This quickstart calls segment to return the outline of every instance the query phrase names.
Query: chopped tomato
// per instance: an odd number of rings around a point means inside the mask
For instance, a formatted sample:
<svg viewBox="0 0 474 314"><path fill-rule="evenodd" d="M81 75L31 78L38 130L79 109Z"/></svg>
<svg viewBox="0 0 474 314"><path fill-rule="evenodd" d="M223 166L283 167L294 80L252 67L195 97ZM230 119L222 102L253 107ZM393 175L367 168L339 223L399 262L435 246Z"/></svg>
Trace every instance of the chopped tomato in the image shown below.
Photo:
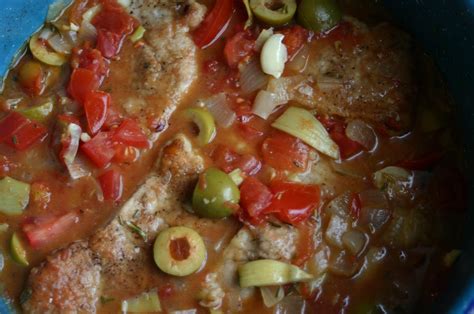
<svg viewBox="0 0 474 314"><path fill-rule="evenodd" d="M443 156L443 152L433 152L426 154L417 159L410 159L401 161L397 163L397 166L407 169L412 170L428 170L432 168L440 161Z"/></svg>
<svg viewBox="0 0 474 314"><path fill-rule="evenodd" d="M193 32L193 38L196 45L201 48L205 48L209 46L215 42L224 32L228 25L233 14L235 9L233 0L217 0L212 10L206 16L204 20L197 29Z"/></svg>
<svg viewBox="0 0 474 314"><path fill-rule="evenodd" d="M219 145L212 154L212 157L216 166L228 173L237 168L241 170L248 175L255 175L261 168L261 162L256 158L250 154L246 154L242 155L237 153L233 151L229 148L223 145Z"/></svg>
<svg viewBox="0 0 474 314"><path fill-rule="evenodd" d="M354 220L357 220L359 218L361 209L362 206L360 197L358 193L352 193L349 204L349 212L351 216Z"/></svg>
<svg viewBox="0 0 474 314"><path fill-rule="evenodd" d="M86 117L88 129L88 132L92 135L96 134L102 127L106 119L107 115L108 108L110 107L111 99L110 94L104 92L96 91L91 91L85 98L84 105L84 109Z"/></svg>
<svg viewBox="0 0 474 314"><path fill-rule="evenodd" d="M70 80L68 87L68 93L76 100L82 104L84 101L87 94L94 90L97 90L100 85L100 81L98 77L92 70L81 68L77 68L73 70L71 75Z"/></svg>
<svg viewBox="0 0 474 314"><path fill-rule="evenodd" d="M18 112L12 111L4 118L0 122L0 144L9 138L10 138L20 129L24 126L29 123L28 119Z"/></svg>
<svg viewBox="0 0 474 314"><path fill-rule="evenodd" d="M121 35L127 35L133 32L134 28L137 23L135 19L124 10L124 8L115 1L103 1L103 7L95 17L93 18L92 23L96 28L98 30L102 30L101 29Z"/></svg>
<svg viewBox="0 0 474 314"><path fill-rule="evenodd" d="M147 138L138 124L134 119L126 118L122 123L115 132L114 136L114 140L121 143L138 148L149 148L149 143Z"/></svg>
<svg viewBox="0 0 474 314"><path fill-rule="evenodd" d="M119 201L121 199L123 191L123 176L116 170L111 169L102 174L98 179L100 183L105 200Z"/></svg>
<svg viewBox="0 0 474 314"><path fill-rule="evenodd" d="M115 57L119 52L121 48L125 36L103 29L99 29L97 37L97 49L101 52L104 57L109 58Z"/></svg>
<svg viewBox="0 0 474 314"><path fill-rule="evenodd" d="M82 68L87 69L92 71L102 80L108 75L109 71L109 64L108 60L104 58L102 54L99 50L88 47L84 47L82 48L74 48L72 52L71 64L73 68Z"/></svg>
<svg viewBox="0 0 474 314"><path fill-rule="evenodd" d="M308 41L309 37L309 31L302 27L298 25L294 25L292 26L281 30L278 32L284 35L283 43L286 45L288 55L288 59L290 59L299 52L299 50L303 47L304 43Z"/></svg>
<svg viewBox="0 0 474 314"><path fill-rule="evenodd" d="M82 151L97 167L102 168L106 166L113 158L115 153L113 141L111 132L100 132L87 142L82 144L80 147Z"/></svg>
<svg viewBox="0 0 474 314"><path fill-rule="evenodd" d="M339 146L341 157L342 159L346 159L351 157L357 154L363 150L363 146L359 143L352 140L346 135L345 131L347 124L341 119L337 118L333 118L326 116L317 116L318 119L323 125L329 133L330 136L333 140Z"/></svg>
<svg viewBox="0 0 474 314"><path fill-rule="evenodd" d="M264 162L269 165L278 170L287 170L293 172L302 172L306 170L308 164L310 148L300 140L283 132L276 131L264 141L262 147L262 153Z"/></svg>
<svg viewBox="0 0 474 314"><path fill-rule="evenodd" d="M80 220L77 212L70 212L61 216L50 217L34 218L28 219L23 225L22 229L29 243L32 248L38 248L45 244L50 243L54 239L69 231L72 226Z"/></svg>
<svg viewBox="0 0 474 314"><path fill-rule="evenodd" d="M114 148L115 150L115 154L113 158L114 163L115 162L122 163L131 163L137 160L139 156L139 152L137 148L131 146L127 146L122 144L116 144Z"/></svg>
<svg viewBox="0 0 474 314"><path fill-rule="evenodd" d="M107 112L106 118L104 123L103 127L107 129L111 129L115 127L117 127L123 122L123 118L121 114L112 106L111 106Z"/></svg>
<svg viewBox="0 0 474 314"><path fill-rule="evenodd" d="M270 188L274 196L270 205L265 211L265 213L274 213L281 221L292 224L297 224L306 220L312 215L315 209L319 206L320 198L320 188L316 185L309 185L280 181L271 181Z"/></svg>
<svg viewBox="0 0 474 314"><path fill-rule="evenodd" d="M259 217L263 212L263 210L269 206L272 199L272 194L269 188L257 179L253 177L247 177L243 182L240 187L240 191L241 195L240 202L241 207L247 212L250 217Z"/></svg>
<svg viewBox="0 0 474 314"><path fill-rule="evenodd" d="M224 49L224 54L228 65L232 68L236 68L241 61L254 53L255 41L252 34L248 31L241 31L234 35L234 36L227 40Z"/></svg>
<svg viewBox="0 0 474 314"><path fill-rule="evenodd" d="M39 141L43 140L47 135L48 131L44 126L36 122L32 121L28 121L28 122L15 132L11 137L7 139L5 143L10 146L18 150L24 150L28 148Z"/></svg>

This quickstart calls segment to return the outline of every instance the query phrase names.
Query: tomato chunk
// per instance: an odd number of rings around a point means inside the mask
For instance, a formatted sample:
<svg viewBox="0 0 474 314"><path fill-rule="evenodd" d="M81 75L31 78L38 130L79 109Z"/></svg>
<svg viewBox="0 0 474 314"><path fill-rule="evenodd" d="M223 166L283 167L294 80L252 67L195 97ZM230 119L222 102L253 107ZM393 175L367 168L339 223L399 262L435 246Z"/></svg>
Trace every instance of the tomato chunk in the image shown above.
<svg viewBox="0 0 474 314"><path fill-rule="evenodd" d="M224 54L228 65L232 68L236 68L240 61L254 53L255 44L255 40L252 35L249 31L242 31L235 34L234 36L227 40L224 49Z"/></svg>
<svg viewBox="0 0 474 314"><path fill-rule="evenodd" d="M279 131L274 133L263 142L262 149L263 160L267 164L278 170L285 170L293 172L302 172L306 170L308 164L310 148L300 140L288 134Z"/></svg>
<svg viewBox="0 0 474 314"><path fill-rule="evenodd" d="M10 112L4 119L0 121L0 144L9 138L10 138L20 129L24 126L29 123L28 119L19 113L17 112Z"/></svg>
<svg viewBox="0 0 474 314"><path fill-rule="evenodd" d="M113 158L115 153L113 141L111 132L100 132L90 140L80 146L81 150L97 167L102 168L106 166Z"/></svg>
<svg viewBox="0 0 474 314"><path fill-rule="evenodd" d="M306 185L298 183L294 183L281 181L271 181L270 188L274 196L270 205L265 211L267 213L274 213L281 221L292 224L297 224L306 220L312 215L315 209L319 206L320 200L320 188L316 185Z"/></svg>
<svg viewBox="0 0 474 314"><path fill-rule="evenodd" d="M27 239L29 243L32 248L38 248L56 238L69 231L71 227L79 221L79 216L77 212L70 212L61 216L41 218L33 218L29 219L25 224L24 222L22 229L25 234Z"/></svg>
<svg viewBox="0 0 474 314"><path fill-rule="evenodd" d="M72 52L72 57L71 64L73 68L82 68L87 69L92 71L102 80L108 75L109 71L109 64L108 60L104 58L102 54L99 50L88 47L81 48L74 48Z"/></svg>
<svg viewBox="0 0 474 314"><path fill-rule="evenodd" d="M84 106L88 129L88 132L92 135L96 134L102 127L106 120L108 108L110 107L111 99L110 94L104 92L96 91L92 91L85 97Z"/></svg>
<svg viewBox="0 0 474 314"><path fill-rule="evenodd" d="M116 131L114 136L114 140L121 143L138 148L148 148L149 144L148 140L146 136L136 121L128 118L129 119L125 119Z"/></svg>
<svg viewBox="0 0 474 314"><path fill-rule="evenodd" d="M37 142L43 140L47 135L47 129L39 123L31 121L28 121L28 123L24 125L11 136L5 143L10 146L18 150L24 150L28 148Z"/></svg>
<svg viewBox="0 0 474 314"><path fill-rule="evenodd" d="M196 45L201 48L205 48L209 46L215 42L223 33L227 27L233 14L234 10L234 0L217 0L213 8L193 34L193 38Z"/></svg>
<svg viewBox="0 0 474 314"><path fill-rule="evenodd" d="M290 59L299 52L299 50L303 47L304 43L308 41L309 37L309 31L299 25L295 25L288 28L286 28L278 32L284 35L283 43L284 43L287 49L288 59Z"/></svg>
<svg viewBox="0 0 474 314"><path fill-rule="evenodd" d="M96 74L91 70L83 68L77 68L73 70L71 75L70 80L68 87L68 92L72 97L74 99L83 104L84 101L87 94L94 90L98 89L100 85L100 80Z"/></svg>
<svg viewBox="0 0 474 314"><path fill-rule="evenodd" d="M225 172L228 173L238 168L248 175L255 175L261 168L261 162L255 157L249 154L242 155L237 153L233 151L229 148L223 145L219 145L212 154L212 157L216 166L221 169Z"/></svg>
<svg viewBox="0 0 474 314"><path fill-rule="evenodd" d="M93 18L92 23L98 30L103 29L117 34L126 35L132 33L135 25L137 23L135 19L124 10L122 6L115 1L103 1L103 7L97 15Z"/></svg>
<svg viewBox="0 0 474 314"><path fill-rule="evenodd" d="M269 188L257 179L253 177L247 177L243 182L240 187L240 191L241 195L240 204L246 211L250 217L256 217L260 216L263 212L265 208L269 206L272 200L272 194Z"/></svg>
<svg viewBox="0 0 474 314"><path fill-rule="evenodd" d="M121 199L123 191L123 176L116 170L111 169L102 174L98 179L100 183L105 200L119 201Z"/></svg>
<svg viewBox="0 0 474 314"><path fill-rule="evenodd" d="M99 29L97 39L97 49L99 49L103 56L107 58L111 58L117 55L121 48L123 41L125 37L123 35L114 33L110 31L102 29Z"/></svg>

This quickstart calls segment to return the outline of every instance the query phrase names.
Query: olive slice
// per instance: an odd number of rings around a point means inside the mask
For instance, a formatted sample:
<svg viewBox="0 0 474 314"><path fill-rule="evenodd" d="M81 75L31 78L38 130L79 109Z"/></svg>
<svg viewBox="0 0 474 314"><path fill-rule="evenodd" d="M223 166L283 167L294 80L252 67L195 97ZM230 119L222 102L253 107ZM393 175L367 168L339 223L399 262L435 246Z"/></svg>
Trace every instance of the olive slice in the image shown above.
<svg viewBox="0 0 474 314"><path fill-rule="evenodd" d="M250 7L255 16L261 21L269 25L276 26L283 25L291 21L296 11L297 7L295 0L250 0Z"/></svg>
<svg viewBox="0 0 474 314"><path fill-rule="evenodd" d="M216 134L216 128L213 116L208 110L204 108L197 107L195 108L190 108L186 110L187 116L198 126L199 130L198 141L201 146L208 144L213 140Z"/></svg>
<svg viewBox="0 0 474 314"><path fill-rule="evenodd" d="M208 218L221 218L229 216L234 212L234 207L240 202L240 192L237 186L230 176L217 168L208 168L205 172L200 175L199 180L196 186L193 194L192 203L193 210L200 216Z"/></svg>
<svg viewBox="0 0 474 314"><path fill-rule="evenodd" d="M155 263L165 273L176 276L187 276L197 271L202 266L207 254L204 242L199 234L191 228L179 226L180 227L172 227L160 232L155 241L153 250Z"/></svg>

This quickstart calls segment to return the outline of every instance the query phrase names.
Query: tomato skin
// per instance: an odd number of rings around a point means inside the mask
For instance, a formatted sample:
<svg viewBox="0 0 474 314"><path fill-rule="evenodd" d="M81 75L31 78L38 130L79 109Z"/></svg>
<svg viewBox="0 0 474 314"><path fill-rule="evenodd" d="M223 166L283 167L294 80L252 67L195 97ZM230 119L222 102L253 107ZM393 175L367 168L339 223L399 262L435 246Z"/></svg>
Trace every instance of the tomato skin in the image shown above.
<svg viewBox="0 0 474 314"><path fill-rule="evenodd" d="M260 161L255 157L249 154L241 155L233 151L228 147L223 145L219 145L214 151L211 156L214 160L214 164L225 172L228 173L238 168L248 175L254 175L260 171L262 165Z"/></svg>
<svg viewBox="0 0 474 314"><path fill-rule="evenodd" d="M73 48L72 53L71 62L72 68L82 68L87 69L92 71L99 77L101 82L109 73L109 61L103 57L102 53L99 50L88 47L84 47L82 48Z"/></svg>
<svg viewBox="0 0 474 314"><path fill-rule="evenodd" d="M259 217L263 213L264 209L268 207L272 200L272 193L269 188L257 179L253 177L247 177L243 182L240 187L240 191L241 195L240 204L246 211L250 217Z"/></svg>
<svg viewBox="0 0 474 314"><path fill-rule="evenodd" d="M53 239L68 231L73 225L79 221L79 217L78 213L74 211L75 212L70 212L61 216L34 218L27 219L23 225L22 228L31 247L36 249L48 243Z"/></svg>
<svg viewBox="0 0 474 314"><path fill-rule="evenodd" d="M109 58L115 57L119 52L121 48L123 41L125 37L123 35L114 33L110 31L102 29L99 29L97 39L97 49L101 52L104 57Z"/></svg>
<svg viewBox="0 0 474 314"><path fill-rule="evenodd" d="M99 180L105 200L119 201L121 199L123 191L123 177L117 170L111 169L99 176Z"/></svg>
<svg viewBox="0 0 474 314"><path fill-rule="evenodd" d="M74 99L83 104L84 101L87 94L94 90L98 89L100 85L100 80L92 70L81 68L77 68L73 70L71 75L70 80L68 87L68 92L72 97Z"/></svg>
<svg viewBox="0 0 474 314"><path fill-rule="evenodd" d="M284 29L278 32L284 35L283 43L284 43L287 49L288 59L290 59L297 54L302 47L303 47L304 43L308 41L310 35L309 31L302 27L298 25L294 25Z"/></svg>
<svg viewBox="0 0 474 314"><path fill-rule="evenodd" d="M215 42L220 37L227 27L233 14L235 10L233 0L217 0L212 10L206 16L204 20L197 29L193 32L193 38L196 45L200 48L205 48L209 46Z"/></svg>
<svg viewBox="0 0 474 314"><path fill-rule="evenodd" d="M296 183L287 182L276 180L278 181L271 181L270 188L274 196L270 205L265 209L265 213L272 213L276 215L279 220L291 224L297 224L307 220L313 213L315 209L319 206L320 200L320 188L316 185L307 185Z"/></svg>
<svg viewBox="0 0 474 314"><path fill-rule="evenodd" d="M127 117L117 129L114 135L114 140L121 143L138 148L148 148L150 144L147 138L138 124L135 120L128 118Z"/></svg>
<svg viewBox="0 0 474 314"><path fill-rule="evenodd" d="M255 44L255 40L252 34L248 31L242 31L235 34L234 36L227 40L224 49L224 54L228 65L232 68L236 68L241 61L247 57L251 56L254 52Z"/></svg>
<svg viewBox="0 0 474 314"><path fill-rule="evenodd" d="M100 132L90 140L80 146L81 151L99 168L103 168L111 161L115 154L114 146L112 138L112 132Z"/></svg>
<svg viewBox="0 0 474 314"><path fill-rule="evenodd" d="M106 118L103 127L110 130L111 129L117 127L123 122L123 118L121 114L112 106L110 106L107 112Z"/></svg>
<svg viewBox="0 0 474 314"><path fill-rule="evenodd" d="M24 126L29 123L27 118L18 112L12 111L4 118L0 122L0 143L1 143L12 137L16 132Z"/></svg>
<svg viewBox="0 0 474 314"><path fill-rule="evenodd" d="M89 134L93 135L97 133L102 127L105 122L107 116L107 112L111 102L111 98L110 94L104 92L96 91L92 91L85 97L84 106L88 129Z"/></svg>
<svg viewBox="0 0 474 314"><path fill-rule="evenodd" d="M300 140L283 132L278 131L273 133L267 138L265 140L262 145L262 153L264 162L269 165L278 170L286 170L292 172L304 172L307 168L309 157L310 148Z"/></svg>
<svg viewBox="0 0 474 314"><path fill-rule="evenodd" d="M5 143L6 144L18 150L24 150L30 147L37 142L43 140L47 136L48 132L46 128L42 125L34 121L30 121L22 127L11 136Z"/></svg>

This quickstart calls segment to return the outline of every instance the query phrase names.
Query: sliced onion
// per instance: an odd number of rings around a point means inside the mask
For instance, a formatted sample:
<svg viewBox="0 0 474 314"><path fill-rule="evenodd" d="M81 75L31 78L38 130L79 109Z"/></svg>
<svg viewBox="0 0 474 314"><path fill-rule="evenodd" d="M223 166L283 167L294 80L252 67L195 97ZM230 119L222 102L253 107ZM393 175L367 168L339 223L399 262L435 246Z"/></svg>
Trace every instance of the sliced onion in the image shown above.
<svg viewBox="0 0 474 314"><path fill-rule="evenodd" d="M341 217L338 215L332 215L326 230L325 234L325 238L327 242L331 245L341 248L343 247L342 237L347 231L349 227L349 222L347 218Z"/></svg>
<svg viewBox="0 0 474 314"><path fill-rule="evenodd" d="M222 127L226 128L232 125L236 118L236 115L234 111L230 109L226 96L223 92L213 96L204 101L205 105L214 117L215 121Z"/></svg>
<svg viewBox="0 0 474 314"><path fill-rule="evenodd" d="M281 287L283 286L267 286L265 287L260 287L260 290L263 301L265 306L268 307L272 307L277 304L285 297L285 293L283 288Z"/></svg>
<svg viewBox="0 0 474 314"><path fill-rule="evenodd" d="M364 249L366 245L368 240L366 235L362 232L357 230L348 230L342 237L342 241L344 246L352 255L356 256Z"/></svg>
<svg viewBox="0 0 474 314"><path fill-rule="evenodd" d="M265 88L268 82L268 77L261 69L259 60L257 58L253 58L249 63L243 66L241 71L240 80L241 90L246 94L254 92L260 89Z"/></svg>
<svg viewBox="0 0 474 314"><path fill-rule="evenodd" d="M81 127L73 123L69 123L67 130L67 135L69 138L69 144L63 156L64 162L67 168L72 179L77 179L91 174L81 166L75 159L78 151L80 139L82 131Z"/></svg>
<svg viewBox="0 0 474 314"><path fill-rule="evenodd" d="M257 95L254 101L253 109L253 113L258 116L266 120L273 112L277 107L284 104L276 101L275 95L265 90L260 90Z"/></svg>
<svg viewBox="0 0 474 314"><path fill-rule="evenodd" d="M349 122L346 128L346 134L350 139L359 143L366 149L369 151L373 151L376 148L378 140L376 135L374 131L368 124L363 121L359 120L354 120Z"/></svg>
<svg viewBox="0 0 474 314"><path fill-rule="evenodd" d="M50 28L46 27L42 29L38 36L38 38L43 40L47 40L53 35L53 31Z"/></svg>
<svg viewBox="0 0 474 314"><path fill-rule="evenodd" d="M89 22L85 21L82 21L78 34L79 38L79 40L84 41L89 41L94 42L96 39L97 35L97 31L95 27Z"/></svg>
<svg viewBox="0 0 474 314"><path fill-rule="evenodd" d="M72 43L68 41L62 36L58 33L48 38L48 43L52 49L59 53L68 54L70 54L73 47Z"/></svg>

